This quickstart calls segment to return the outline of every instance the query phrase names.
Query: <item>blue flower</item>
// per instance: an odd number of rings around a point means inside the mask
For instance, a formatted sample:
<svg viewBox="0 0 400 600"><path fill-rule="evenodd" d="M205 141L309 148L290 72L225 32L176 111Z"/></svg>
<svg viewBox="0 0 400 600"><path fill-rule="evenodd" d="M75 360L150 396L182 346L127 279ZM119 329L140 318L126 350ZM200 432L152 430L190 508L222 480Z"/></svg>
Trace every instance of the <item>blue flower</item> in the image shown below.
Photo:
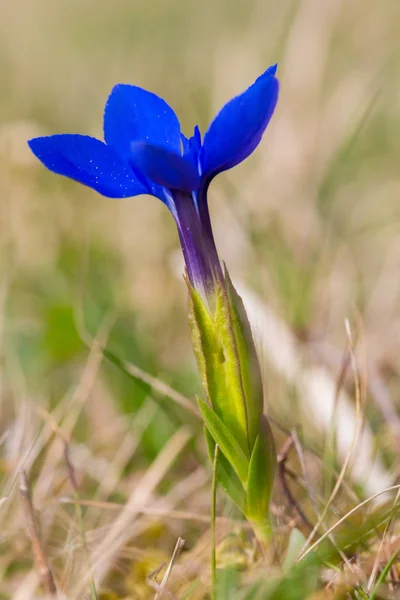
<svg viewBox="0 0 400 600"><path fill-rule="evenodd" d="M145 194L156 196L166 204L175 218L190 280L198 288L207 295L212 291L215 279L222 276L213 238L207 204L207 190L212 179L219 173L235 166L249 156L258 145L274 111L278 95L278 83L275 64L263 74L245 92L229 101L210 124L202 143L199 128L195 128L193 136L188 139L181 132L178 118L166 102L153 93L132 85L119 84L114 87L105 106L104 119L104 142L89 136L70 134L55 135L31 139L28 143L33 152L49 170L77 181L108 197L121 198Z"/></svg>

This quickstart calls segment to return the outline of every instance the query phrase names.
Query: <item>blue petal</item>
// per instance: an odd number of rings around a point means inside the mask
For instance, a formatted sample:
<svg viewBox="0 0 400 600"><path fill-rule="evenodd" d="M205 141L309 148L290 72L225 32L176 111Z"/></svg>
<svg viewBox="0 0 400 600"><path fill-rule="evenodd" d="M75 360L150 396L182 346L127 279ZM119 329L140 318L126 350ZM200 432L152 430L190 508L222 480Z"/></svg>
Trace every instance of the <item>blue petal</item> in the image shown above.
<svg viewBox="0 0 400 600"><path fill-rule="evenodd" d="M245 92L228 102L214 119L204 137L201 159L203 176L209 180L219 172L232 168L250 155L258 145L274 111L277 102L279 85L275 76L277 65L271 67L262 75Z"/></svg>
<svg viewBox="0 0 400 600"><path fill-rule="evenodd" d="M142 142L133 142L131 145L131 160L134 168L138 170L146 177L158 184L170 190L179 190L187 192L191 192L199 187L200 181L200 176L195 161L190 157L184 157L167 149Z"/></svg>
<svg viewBox="0 0 400 600"><path fill-rule="evenodd" d="M92 188L104 196L115 198L123 198L149 192L142 183L138 181L129 165L123 161L113 149L108 147L102 142L89 136L62 134L36 138L27 141L31 150L48 169L56 173L70 178Z"/></svg>
<svg viewBox="0 0 400 600"><path fill-rule="evenodd" d="M194 132L193 136L188 139L181 132L181 142L182 146L183 156L185 160L193 162L197 165L199 164L199 155L201 147L201 134L197 125L195 125Z"/></svg>
<svg viewBox="0 0 400 600"><path fill-rule="evenodd" d="M195 152L199 152L199 151L201 147L201 134L198 126L196 125L194 128L194 132L193 136L189 139L190 146L192 147Z"/></svg>
<svg viewBox="0 0 400 600"><path fill-rule="evenodd" d="M201 147L201 134L198 126L196 124L193 135L188 139L181 133L182 144L183 148L183 155L191 152L197 155Z"/></svg>
<svg viewBox="0 0 400 600"><path fill-rule="evenodd" d="M191 147L189 139L182 133L181 134L181 138L182 154L186 154L189 150L190 152Z"/></svg>
<svg viewBox="0 0 400 600"><path fill-rule="evenodd" d="M131 142L136 141L144 141L159 146L167 147L171 150L180 153L180 125L177 117L174 112L165 101L154 94L139 87L125 84L118 84L113 89L106 103L104 115L104 138L107 144L112 147L120 154L127 158L131 152Z"/></svg>

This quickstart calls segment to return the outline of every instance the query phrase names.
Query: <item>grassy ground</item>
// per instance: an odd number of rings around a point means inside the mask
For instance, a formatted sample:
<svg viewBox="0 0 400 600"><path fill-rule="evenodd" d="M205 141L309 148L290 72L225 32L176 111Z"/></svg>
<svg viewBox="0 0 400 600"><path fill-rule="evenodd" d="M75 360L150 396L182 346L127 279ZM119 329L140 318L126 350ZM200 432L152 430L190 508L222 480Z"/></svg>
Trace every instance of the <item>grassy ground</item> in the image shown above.
<svg viewBox="0 0 400 600"><path fill-rule="evenodd" d="M112 201L45 171L29 153L25 139L45 133L78 132L100 136L103 105L115 82L134 83L164 96L178 113L187 134L197 122L203 131L221 104L248 86L268 65L278 61L282 92L277 111L259 150L245 163L213 182L210 197L217 246L247 302L261 356L268 396L267 403L280 451L280 466L273 505L275 531L271 548L262 556L249 529L218 492L217 527L218 600L399 599L397 552L400 548L395 491L361 504L397 481L400 440L399 394L400 300L400 92L399 3L395 0L283 0L205 0L201 2L122 0L15 0L0 7L0 453L0 598L19 600L48 597L56 587L60 597L126 600L208 598L211 592L210 529L211 475L193 396L200 389L190 345L180 250L172 219L161 203L149 197ZM159 588L171 563L166 590Z"/></svg>

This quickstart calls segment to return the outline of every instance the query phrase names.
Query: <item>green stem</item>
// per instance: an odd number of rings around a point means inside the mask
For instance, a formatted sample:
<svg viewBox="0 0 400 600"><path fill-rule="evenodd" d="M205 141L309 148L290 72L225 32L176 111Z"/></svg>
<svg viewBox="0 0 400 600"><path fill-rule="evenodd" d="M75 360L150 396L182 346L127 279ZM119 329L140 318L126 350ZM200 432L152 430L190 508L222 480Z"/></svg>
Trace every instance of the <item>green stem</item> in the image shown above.
<svg viewBox="0 0 400 600"><path fill-rule="evenodd" d="M217 484L217 477L218 461L219 447L217 443L215 447L213 465L212 494L211 517L211 561L212 583L212 596L213 600L216 600L217 594L217 577L216 554L216 506Z"/></svg>
<svg viewBox="0 0 400 600"><path fill-rule="evenodd" d="M400 549L396 549L391 556L376 582L369 598L369 600L375 600L377 592L380 586L385 580L390 570L398 556L400 551Z"/></svg>
<svg viewBox="0 0 400 600"><path fill-rule="evenodd" d="M255 535L261 546L264 553L269 547L272 535L272 531L271 524L268 518L260 521L249 520L252 527Z"/></svg>

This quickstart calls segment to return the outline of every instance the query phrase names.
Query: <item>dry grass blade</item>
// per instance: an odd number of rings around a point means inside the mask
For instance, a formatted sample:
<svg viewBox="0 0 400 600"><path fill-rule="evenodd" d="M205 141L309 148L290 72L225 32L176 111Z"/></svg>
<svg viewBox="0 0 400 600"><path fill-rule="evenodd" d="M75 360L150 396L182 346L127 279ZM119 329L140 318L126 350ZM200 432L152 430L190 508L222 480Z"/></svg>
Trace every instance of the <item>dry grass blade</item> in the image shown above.
<svg viewBox="0 0 400 600"><path fill-rule="evenodd" d="M304 481L310 500L319 523L323 526L326 532L326 527L324 523L324 520L321 516L312 486L308 474L303 449L302 447L296 431L294 430L292 433L293 442L295 446L300 462L303 474ZM344 552L338 546L332 534L330 534L329 538L340 556L351 572L353 568ZM313 529L312 525L310 529Z"/></svg>
<svg viewBox="0 0 400 600"><path fill-rule="evenodd" d="M286 464L289 452L294 442L291 435L286 441L279 452L277 472L283 491L289 503L297 513L301 520L308 529L312 530L313 526L306 516L298 503L294 497L286 480Z"/></svg>
<svg viewBox="0 0 400 600"><path fill-rule="evenodd" d="M181 510L169 510L161 508L151 507L144 505L136 505L137 511L144 515L160 518L169 519L183 520L209 524L211 523L211 516L208 514L201 514L193 512ZM84 506L105 510L120 511L124 506L120 503L107 501L103 501L80 499L79 503ZM238 527L245 529L252 530L251 525L244 521L227 517L216 516L216 521L218 524ZM58 501L62 504L75 504L75 499L64 497Z"/></svg>
<svg viewBox="0 0 400 600"><path fill-rule="evenodd" d="M199 412L194 404L190 400L156 377L151 375L139 367L118 357L105 348L103 346L102 351L104 356L110 361L132 377L150 386L152 390L161 394L172 400L177 404L198 418L200 418Z"/></svg>
<svg viewBox="0 0 400 600"><path fill-rule="evenodd" d="M167 568L161 583L157 592L153 600L163 600L168 592L167 591L166 587L168 580L173 568L174 564L178 558L182 549L184 548L185 540L181 538L178 538L177 542L174 549L173 554Z"/></svg>
<svg viewBox="0 0 400 600"><path fill-rule="evenodd" d="M355 402L356 406L353 437L346 457L333 490L316 524L308 537L302 550L301 554L304 555L305 550L314 537L327 514L330 506L331 506L342 484L343 479L353 457L360 431L361 425L361 386L355 359L353 341L349 322L346 318L345 325L346 333L348 337L350 358L355 380Z"/></svg>
<svg viewBox="0 0 400 600"><path fill-rule="evenodd" d="M64 455L67 466L68 474L74 493L76 517L79 527L87 570L88 576L90 580L90 587L92 600L98 600L98 597L93 576L89 550L87 542L85 529L81 504L79 502L79 488L74 467L71 461L68 443L65 443L64 448Z"/></svg>
<svg viewBox="0 0 400 600"><path fill-rule="evenodd" d="M371 395L393 434L395 439L397 451L400 452L400 418L395 405L382 376L378 365L370 361L368 364L368 388ZM313 343L309 346L313 354L320 359L332 370L336 370L341 361L339 351L332 345L325 342L321 343ZM360 372L361 366L359 360L357 358L357 367Z"/></svg>
<svg viewBox="0 0 400 600"><path fill-rule="evenodd" d="M93 554L93 564L98 582L103 580L120 550L132 535L132 526L140 511L138 507L149 501L155 489L191 438L193 432L187 427L183 427L170 439L135 487L128 501L101 542L96 548ZM78 592L82 590L79 585Z"/></svg>
<svg viewBox="0 0 400 600"><path fill-rule="evenodd" d="M369 578L368 583L367 589L369 593L372 593L379 568L381 552L387 537L390 539L391 531L393 527L395 520L395 509L397 505L400 498L400 489L397 493L393 503L392 513L388 522L385 527L385 529L381 539L372 570ZM398 549L394 554L398 553Z"/></svg>
<svg viewBox="0 0 400 600"><path fill-rule="evenodd" d="M197 407L187 398L182 394L178 392L161 380L151 375L139 367L119 357L106 348L105 344L99 344L99 349L104 357L117 367L134 379L146 384L153 390L169 398L195 416L200 419L201 417ZM82 340L90 349L93 345L94 341L86 327L85 320L82 308L83 303L76 307L75 314L75 323Z"/></svg>
<svg viewBox="0 0 400 600"><path fill-rule="evenodd" d="M46 594L51 598L57 598L57 589L54 577L46 555L44 549L41 538L39 526L35 514L28 478L26 472L22 470L20 476L20 484L19 491L25 519L27 531L32 544L32 548L35 562L39 575L42 586Z"/></svg>
<svg viewBox="0 0 400 600"><path fill-rule="evenodd" d="M6 268L2 277L0 287L0 362L2 357L3 351L4 336L5 322L5 309L7 297L8 289L8 271ZM0 401L2 397L1 391L2 389L2 380L3 372L0 368Z"/></svg>
<svg viewBox="0 0 400 600"><path fill-rule="evenodd" d="M342 523L352 515L360 509L369 503L373 501L382 495L386 493L400 489L400 484L385 488L385 489L371 496L359 504L349 511L340 519L323 534L319 539L302 553L297 562L302 560L311 552Z"/></svg>
<svg viewBox="0 0 400 600"><path fill-rule="evenodd" d="M360 429L357 423L357 417L354 404L344 389L337 399L340 404L335 414L335 395L337 388L334 381L326 369L315 365L304 368L301 357L302 349L294 335L283 319L268 305L246 287L235 282L244 301L247 311L252 317L252 321L262 333L262 341L261 352L277 372L284 377L288 384L293 385L298 391L302 406L302 411L308 411L315 424L324 431L330 431L333 415L337 417L337 441L339 458L344 463L352 458L351 480L358 482L365 488L367 494L372 495L391 484L392 479L379 456L374 456L373 434L368 424ZM359 428L359 443L363 452L354 453L350 450L354 444L354 432Z"/></svg>

